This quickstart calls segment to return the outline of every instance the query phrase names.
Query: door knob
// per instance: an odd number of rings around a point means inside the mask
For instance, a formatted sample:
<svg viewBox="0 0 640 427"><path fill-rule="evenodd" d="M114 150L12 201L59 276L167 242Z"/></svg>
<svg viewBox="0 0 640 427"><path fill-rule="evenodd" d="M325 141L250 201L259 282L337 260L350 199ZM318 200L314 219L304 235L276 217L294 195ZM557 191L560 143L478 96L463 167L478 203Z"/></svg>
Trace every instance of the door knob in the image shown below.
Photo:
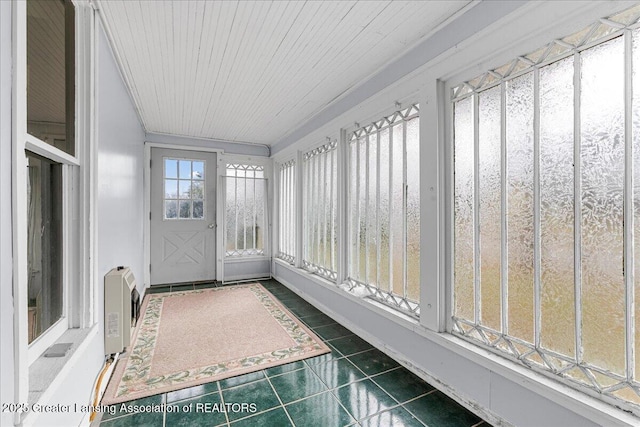
<svg viewBox="0 0 640 427"><path fill-rule="evenodd" d="M214 223L210 224L208 226L209 229L214 229L216 226L216 224Z"/></svg>

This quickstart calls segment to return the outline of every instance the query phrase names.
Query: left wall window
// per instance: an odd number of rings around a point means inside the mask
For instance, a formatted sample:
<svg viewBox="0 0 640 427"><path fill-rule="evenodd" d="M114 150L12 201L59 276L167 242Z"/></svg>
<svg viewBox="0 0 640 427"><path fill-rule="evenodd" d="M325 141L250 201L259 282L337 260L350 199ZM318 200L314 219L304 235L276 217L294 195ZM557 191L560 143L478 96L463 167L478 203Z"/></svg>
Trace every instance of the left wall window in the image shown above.
<svg viewBox="0 0 640 427"><path fill-rule="evenodd" d="M75 33L74 25L75 13L73 5L70 1L56 0L29 0L26 5L27 9L27 132L42 141L72 156L76 155L74 134L75 118Z"/></svg>
<svg viewBox="0 0 640 427"><path fill-rule="evenodd" d="M63 313L62 258L62 211L61 207L62 193L62 170L61 165L39 156L27 153L28 172L27 181L28 220L27 224L28 236L28 343L32 342L61 318Z"/></svg>
<svg viewBox="0 0 640 427"><path fill-rule="evenodd" d="M79 168L75 135L76 116L75 111L75 10L71 1L55 0L46 1L30 0L26 3L27 29L26 44L27 134L25 148L26 161L27 223L27 275L28 343L32 344L41 337L48 335L34 350L38 354L69 326L62 320L67 310L65 303L67 284L64 280L72 280L65 267L65 263L71 251L68 246L74 240L64 238L70 235L70 222L66 217L71 210L68 202L78 199L73 194L73 177ZM57 332L45 333L53 329Z"/></svg>

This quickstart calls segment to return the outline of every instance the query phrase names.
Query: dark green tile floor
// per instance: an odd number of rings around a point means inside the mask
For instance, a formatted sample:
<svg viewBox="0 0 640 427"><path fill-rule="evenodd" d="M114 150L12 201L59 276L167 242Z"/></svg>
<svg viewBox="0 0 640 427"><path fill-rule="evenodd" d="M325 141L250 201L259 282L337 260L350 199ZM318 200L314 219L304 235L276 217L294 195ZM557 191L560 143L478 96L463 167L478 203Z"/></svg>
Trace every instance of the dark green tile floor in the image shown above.
<svg viewBox="0 0 640 427"><path fill-rule="evenodd" d="M170 427L177 426L278 427L282 426L317 427L364 426L368 427L409 426L427 427L450 426L490 426L479 418L401 366L397 362L358 337L275 280L259 281L294 314L328 344L332 351L327 354L228 379L150 397L126 403L134 406L166 404L168 408L165 412L129 414L119 411L120 405L116 405L115 415L105 413L100 423L101 427L131 426ZM205 287L222 286L215 284L182 284L152 289L152 292L170 292ZM226 413L218 410L225 405L236 404Z"/></svg>

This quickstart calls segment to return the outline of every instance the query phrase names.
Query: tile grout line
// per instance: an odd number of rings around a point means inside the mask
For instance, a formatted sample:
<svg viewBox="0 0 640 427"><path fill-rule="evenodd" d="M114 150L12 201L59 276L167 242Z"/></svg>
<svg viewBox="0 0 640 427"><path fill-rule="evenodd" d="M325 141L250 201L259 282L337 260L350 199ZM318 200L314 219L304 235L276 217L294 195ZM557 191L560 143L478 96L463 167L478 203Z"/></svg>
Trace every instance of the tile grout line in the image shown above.
<svg viewBox="0 0 640 427"><path fill-rule="evenodd" d="M292 419L287 409L281 399L277 391L271 382L268 376L265 375L269 384L277 398L280 403L280 404L288 418L292 426L295 427L295 424Z"/></svg>
<svg viewBox="0 0 640 427"><path fill-rule="evenodd" d="M310 367L309 366L310 371L327 387L329 393L336 399L338 403L349 416L354 420L356 425L359 425L357 418L350 413L342 403L337 395L333 392L342 386L339 386L332 388L319 376L317 372ZM354 425L351 423L347 425ZM347 383L346 386L351 383ZM305 399L299 399L300 401ZM312 397L308 396L305 398ZM318 393L316 394L322 394ZM335 360L337 359L332 359ZM292 403L294 402L289 402Z"/></svg>
<svg viewBox="0 0 640 427"><path fill-rule="evenodd" d="M222 391L219 380L217 383L218 391L220 395L221 404L225 410L224 412L227 426L231 425L230 424L229 418L227 413L223 395Z"/></svg>
<svg viewBox="0 0 640 427"><path fill-rule="evenodd" d="M426 393L408 400L400 405L402 406L402 407L422 424L428 427L427 425L408 408L405 405L426 396L436 392L438 390L434 388L434 390L432 390Z"/></svg>
<svg viewBox="0 0 640 427"><path fill-rule="evenodd" d="M309 368L314 375L327 387L329 393L337 400L339 404L345 411L355 422L355 426L356 425L360 425L358 420L355 415L350 412L343 404L340 400L335 391L340 388L354 383L363 381L367 379L367 374L361 370L354 364L344 356L344 360L345 359L350 363L359 371L366 377L364 378L331 388L318 374L317 372L310 367ZM349 425L353 425L354 423L350 423ZM336 358L332 360L337 360ZM328 363L327 361L323 363ZM303 398L299 400L304 400Z"/></svg>
<svg viewBox="0 0 640 427"><path fill-rule="evenodd" d="M378 387L381 391L390 397L394 401L398 403L390 407L367 416L359 420L356 420L358 424L363 420L367 420L385 412L389 412L399 407L400 407L406 410L407 409L403 407L403 403L400 402L388 392L379 384L373 379L374 376L378 376L401 368L401 366L397 366L388 370L379 372L373 375L370 375L361 370L354 362L350 361L358 369L365 374L365 378L348 384L351 384L367 380L371 381L374 385ZM411 414L413 416L420 422L424 425L415 415ZM420 396L418 398L430 393L430 392ZM432 390L432 392L436 390Z"/></svg>
<svg viewBox="0 0 640 427"><path fill-rule="evenodd" d="M162 418L162 426L165 427L166 427L167 410L166 409L168 405L167 402L167 394L165 393L162 394L161 404L164 403L165 405L165 410L163 411Z"/></svg>

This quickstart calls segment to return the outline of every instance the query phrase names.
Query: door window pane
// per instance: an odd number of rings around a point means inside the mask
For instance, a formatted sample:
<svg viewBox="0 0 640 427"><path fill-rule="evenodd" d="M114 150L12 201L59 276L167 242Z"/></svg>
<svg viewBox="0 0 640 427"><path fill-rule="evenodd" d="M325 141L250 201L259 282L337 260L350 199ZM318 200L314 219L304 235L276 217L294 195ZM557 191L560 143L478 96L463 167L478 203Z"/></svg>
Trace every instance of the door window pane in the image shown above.
<svg viewBox="0 0 640 427"><path fill-rule="evenodd" d="M206 162L201 160L176 159L164 158L164 183L165 187L164 196L164 220L171 220L177 219L184 220L194 219L201 220L205 218L205 184L204 179L206 166Z"/></svg>

